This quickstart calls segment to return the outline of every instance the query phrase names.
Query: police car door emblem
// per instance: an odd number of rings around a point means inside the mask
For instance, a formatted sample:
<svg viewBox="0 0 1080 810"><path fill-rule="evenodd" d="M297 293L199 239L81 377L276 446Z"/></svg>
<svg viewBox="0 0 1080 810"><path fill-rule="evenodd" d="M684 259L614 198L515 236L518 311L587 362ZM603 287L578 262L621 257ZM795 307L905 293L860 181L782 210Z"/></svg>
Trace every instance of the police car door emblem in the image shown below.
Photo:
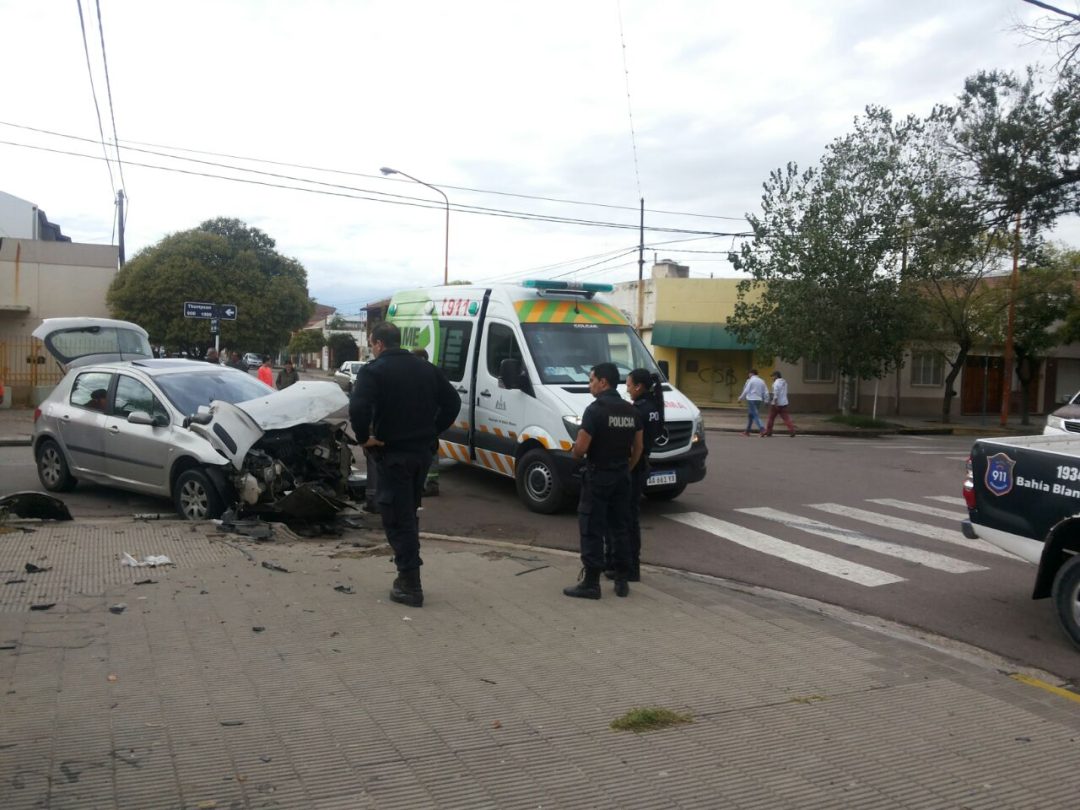
<svg viewBox="0 0 1080 810"><path fill-rule="evenodd" d="M669 441L669 436L666 426L655 439L653 443L654 447L663 447L667 445Z"/></svg>
<svg viewBox="0 0 1080 810"><path fill-rule="evenodd" d="M1002 496L1008 494L1013 488L1014 482L1013 469L1016 462L1004 453L998 453L987 458L987 466L984 478L984 482L988 490L996 496Z"/></svg>

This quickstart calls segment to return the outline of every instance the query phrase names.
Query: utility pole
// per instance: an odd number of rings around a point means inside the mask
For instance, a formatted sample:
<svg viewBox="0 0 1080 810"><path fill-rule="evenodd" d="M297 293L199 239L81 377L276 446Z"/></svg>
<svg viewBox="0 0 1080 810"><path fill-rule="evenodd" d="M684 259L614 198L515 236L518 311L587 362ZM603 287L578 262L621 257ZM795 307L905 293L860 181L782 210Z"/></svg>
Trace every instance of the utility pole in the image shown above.
<svg viewBox="0 0 1080 810"><path fill-rule="evenodd" d="M1006 428L1009 415L1014 353L1014 339L1015 307L1018 279L1021 214L1018 210L1016 214L1013 256L1013 267L1010 279L1007 330L1003 354L1003 366L1002 395L1000 419L1000 425Z"/></svg>
<svg viewBox="0 0 1080 810"><path fill-rule="evenodd" d="M639 264L638 287L637 330L640 338L642 335L643 326L644 320L644 303L643 270L644 260L643 256L644 246L644 200L642 196L640 200L639 248L638 266Z"/></svg>
<svg viewBox="0 0 1080 810"><path fill-rule="evenodd" d="M123 267L125 263L125 228L124 224L125 220L124 213L124 192L121 188L117 193L116 203L117 207L119 267Z"/></svg>

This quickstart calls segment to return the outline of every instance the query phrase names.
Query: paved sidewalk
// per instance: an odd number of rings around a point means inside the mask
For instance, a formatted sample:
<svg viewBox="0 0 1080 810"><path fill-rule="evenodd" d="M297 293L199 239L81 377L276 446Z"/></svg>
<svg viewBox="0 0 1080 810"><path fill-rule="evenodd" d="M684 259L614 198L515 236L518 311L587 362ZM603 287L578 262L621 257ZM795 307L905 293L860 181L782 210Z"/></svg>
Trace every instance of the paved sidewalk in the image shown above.
<svg viewBox="0 0 1080 810"><path fill-rule="evenodd" d="M1080 703L913 640L877 631L743 588L648 568L627 599L615 599L607 582L600 602L566 599L560 592L578 573L575 557L530 548L425 540L425 607L410 610L385 599L393 570L384 548L288 539L257 545L204 524L111 522L41 525L0 536L0 658L4 698L0 724L0 808L163 808L870 807L1073 807L1079 790ZM613 731L609 724L631 707L659 706L688 715L692 723L640 734ZM168 554L174 567L136 570L119 565L120 554ZM26 563L52 568L44 573L24 574Z"/></svg>

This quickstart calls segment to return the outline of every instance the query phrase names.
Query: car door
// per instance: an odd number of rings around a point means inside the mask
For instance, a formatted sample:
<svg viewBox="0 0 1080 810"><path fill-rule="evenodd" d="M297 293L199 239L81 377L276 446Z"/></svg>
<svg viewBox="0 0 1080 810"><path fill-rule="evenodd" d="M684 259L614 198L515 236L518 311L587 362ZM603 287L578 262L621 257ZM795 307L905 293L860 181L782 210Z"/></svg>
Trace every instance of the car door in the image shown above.
<svg viewBox="0 0 1080 810"><path fill-rule="evenodd" d="M517 445L517 433L522 416L525 412L529 395L522 390L503 388L498 377L502 361L509 359L517 360L525 368L525 361L513 325L497 320L489 320L485 322L483 340L476 376L476 389L475 394L477 430L475 434L475 442L481 463L492 470L508 475L513 475L514 458Z"/></svg>
<svg viewBox="0 0 1080 810"><path fill-rule="evenodd" d="M126 488L168 495L168 474L173 450L172 437L173 427L170 412L159 397L142 381L121 372L117 376L111 410L105 419L104 444L106 459L106 473L112 481ZM165 424L147 425L128 422L128 416L138 410Z"/></svg>
<svg viewBox="0 0 1080 810"><path fill-rule="evenodd" d="M106 473L105 444L104 440L108 393L111 387L113 375L109 372L87 371L77 375L73 382L67 402L57 407L56 428L73 475L77 478L105 479Z"/></svg>

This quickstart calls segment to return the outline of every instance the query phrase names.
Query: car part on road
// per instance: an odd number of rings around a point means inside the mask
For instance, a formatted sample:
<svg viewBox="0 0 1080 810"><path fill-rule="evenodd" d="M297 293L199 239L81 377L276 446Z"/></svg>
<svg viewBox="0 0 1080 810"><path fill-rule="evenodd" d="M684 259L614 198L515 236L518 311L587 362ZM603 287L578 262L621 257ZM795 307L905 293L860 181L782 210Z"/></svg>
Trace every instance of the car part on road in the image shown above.
<svg viewBox="0 0 1080 810"><path fill-rule="evenodd" d="M73 519L65 503L57 498L43 493L31 491L21 491L0 497L0 518L10 514L20 518L29 519L68 521Z"/></svg>

